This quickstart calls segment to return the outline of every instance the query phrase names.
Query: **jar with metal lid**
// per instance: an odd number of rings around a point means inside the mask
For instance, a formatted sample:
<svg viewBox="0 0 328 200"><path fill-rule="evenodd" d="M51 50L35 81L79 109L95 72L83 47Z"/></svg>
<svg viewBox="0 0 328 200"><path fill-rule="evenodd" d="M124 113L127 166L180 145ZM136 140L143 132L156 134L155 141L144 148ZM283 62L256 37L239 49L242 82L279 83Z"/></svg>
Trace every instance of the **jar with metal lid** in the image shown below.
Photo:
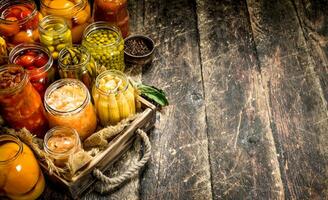
<svg viewBox="0 0 328 200"><path fill-rule="evenodd" d="M120 71L124 71L125 67L124 60L124 41L118 28L106 22L95 22L87 27L83 35L82 45L86 47L91 54L95 60L97 65L97 74L102 71L102 68L107 69L115 69Z"/></svg>
<svg viewBox="0 0 328 200"><path fill-rule="evenodd" d="M72 46L72 36L71 31L69 28L65 19L60 17L50 15L45 17L40 21L39 27L40 37L40 42L48 48L51 53L53 57L53 59L57 60L60 50L68 46Z"/></svg>
<svg viewBox="0 0 328 200"><path fill-rule="evenodd" d="M0 35L4 37L10 47L12 47L18 44L26 42L34 42L39 40L39 34L37 29L39 21L42 17L38 12L36 4L31 0L2 0L0 3Z"/></svg>
<svg viewBox="0 0 328 200"><path fill-rule="evenodd" d="M33 44L23 43L13 48L9 55L9 59L11 63L17 64L21 66L27 70L29 77L30 81L34 87L40 94L42 100L43 100L44 94L47 87L54 81L55 77L55 69L53 66L53 59L48 49L40 44Z"/></svg>
<svg viewBox="0 0 328 200"><path fill-rule="evenodd" d="M24 127L34 134L42 139L48 128L47 120L46 120L40 95L34 88L29 80L27 72L19 65L9 64L0 67L0 113L4 119L12 128L19 129Z"/></svg>
<svg viewBox="0 0 328 200"><path fill-rule="evenodd" d="M49 122L50 127L60 126L64 126L68 127L73 128L77 131L82 141L89 136L95 131L97 123L96 114L90 98L90 94L87 88L81 81L74 79L66 78L68 79L61 79L57 81L50 85L46 91L45 96L44 103L46 111L46 115Z"/></svg>
<svg viewBox="0 0 328 200"><path fill-rule="evenodd" d="M56 126L48 131L44 139L44 150L53 160L55 165L59 167L64 168L66 167L70 156L71 155L82 150L81 142L78 134L76 130L72 128L61 126Z"/></svg>
<svg viewBox="0 0 328 200"><path fill-rule="evenodd" d="M37 199L42 193L45 187L45 181L42 172L34 155L30 148L26 145L17 137L13 135L9 134L0 134L0 139L0 198L5 195L11 199Z"/></svg>
<svg viewBox="0 0 328 200"><path fill-rule="evenodd" d="M97 113L101 123L104 126L117 124L121 120L133 115L136 113L136 104L135 91L133 87L129 82L125 74L119 71L115 70L109 70L102 73L97 77L96 82L93 88L92 94Z"/></svg>
<svg viewBox="0 0 328 200"><path fill-rule="evenodd" d="M121 31L123 38L127 37L129 33L129 15L127 7L127 0L95 0L94 3L94 17L95 21L106 21L116 25Z"/></svg>
<svg viewBox="0 0 328 200"><path fill-rule="evenodd" d="M46 16L47 15L53 15L57 16L62 17L66 20L68 25L71 30L73 38L73 43L80 43L81 41L83 32L86 27L90 24L92 20L91 15L91 11L90 6L88 0L41 0L40 5L40 9L42 14Z"/></svg>
<svg viewBox="0 0 328 200"><path fill-rule="evenodd" d="M95 62L92 57L88 51L84 46L78 45L74 45L71 47L67 47L60 51L59 58L58 57L59 69L59 74L61 78L72 78L81 80L86 86L90 91L95 75Z"/></svg>

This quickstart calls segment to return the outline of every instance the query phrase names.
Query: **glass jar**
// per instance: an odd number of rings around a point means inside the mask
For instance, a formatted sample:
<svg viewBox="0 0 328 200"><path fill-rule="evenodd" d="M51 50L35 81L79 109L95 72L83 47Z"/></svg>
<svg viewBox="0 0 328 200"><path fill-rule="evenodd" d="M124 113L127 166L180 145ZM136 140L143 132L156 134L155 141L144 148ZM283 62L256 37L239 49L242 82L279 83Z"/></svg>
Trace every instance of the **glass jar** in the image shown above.
<svg viewBox="0 0 328 200"><path fill-rule="evenodd" d="M0 3L0 35L4 37L10 47L14 46L21 43L28 42L34 42L39 40L39 34L37 29L39 21L42 17L37 10L36 4L31 0L2 0Z"/></svg>
<svg viewBox="0 0 328 200"><path fill-rule="evenodd" d="M30 148L28 146L21 142L19 138L13 135L9 134L2 134L0 137L0 196L6 196L12 199L37 199L42 193L45 187L45 181L42 172L34 155Z"/></svg>
<svg viewBox="0 0 328 200"><path fill-rule="evenodd" d="M47 117L49 122L50 127L60 126L64 126L74 128L79 134L82 141L89 136L95 131L97 123L96 114L93 106L90 100L90 94L88 90L84 84L80 81L75 79L71 79L67 78L56 81L47 88L49 89L46 90L44 103Z"/></svg>
<svg viewBox="0 0 328 200"><path fill-rule="evenodd" d="M114 69L124 71L125 67L124 60L124 41L119 30L115 27L106 22L95 22L87 27L83 35L82 45L86 47L91 54L94 59L95 59L97 67L97 76L103 67L106 69Z"/></svg>
<svg viewBox="0 0 328 200"><path fill-rule="evenodd" d="M63 18L55 16L50 15L43 18L40 22L39 26L40 38L40 42L46 46L48 48L52 55L53 59L57 60L60 50L68 46L72 46L72 35L70 30L66 22Z"/></svg>
<svg viewBox="0 0 328 200"><path fill-rule="evenodd" d="M120 121L136 113L136 103L135 92L133 86L129 82L125 74L119 71L115 70L109 70L102 73L97 77L96 82L93 88L92 94L94 101L95 107L102 126L113 125L117 124Z"/></svg>
<svg viewBox="0 0 328 200"><path fill-rule="evenodd" d="M73 43L80 43L82 38L83 31L91 22L91 11L90 6L88 0L41 0L40 5L41 13L44 15L54 15L62 17L66 19L68 25L71 30L73 38Z"/></svg>
<svg viewBox="0 0 328 200"><path fill-rule="evenodd" d="M72 78L81 80L91 92L92 81L93 83L93 78L95 75L95 62L85 47L80 45L75 45L72 47L67 47L60 51L58 62L59 62L59 74L61 78Z"/></svg>
<svg viewBox="0 0 328 200"><path fill-rule="evenodd" d="M44 139L44 150L53 160L55 165L62 168L65 168L70 156L71 155L82 150L80 139L78 134L76 130L68 127L58 126L56 126L48 131Z"/></svg>
<svg viewBox="0 0 328 200"><path fill-rule="evenodd" d="M127 0L95 0L94 7L94 17L95 21L106 21L116 25L121 31L123 38L127 37L129 33L129 16L127 8Z"/></svg>
<svg viewBox="0 0 328 200"><path fill-rule="evenodd" d="M48 128L46 119L44 113L42 102L39 94L32 85L29 80L27 72L19 65L9 64L0 67L0 112L5 121L9 124L12 128L19 129L24 127L34 134L42 139Z"/></svg>
<svg viewBox="0 0 328 200"><path fill-rule="evenodd" d="M53 59L49 51L46 47L42 46L39 44L29 44L26 43L15 46L12 50L9 55L10 62L16 64L20 65L26 69L28 73L30 81L34 87L39 93L42 100L43 100L44 94L47 87L54 81L55 75L55 69L51 66L53 66Z"/></svg>

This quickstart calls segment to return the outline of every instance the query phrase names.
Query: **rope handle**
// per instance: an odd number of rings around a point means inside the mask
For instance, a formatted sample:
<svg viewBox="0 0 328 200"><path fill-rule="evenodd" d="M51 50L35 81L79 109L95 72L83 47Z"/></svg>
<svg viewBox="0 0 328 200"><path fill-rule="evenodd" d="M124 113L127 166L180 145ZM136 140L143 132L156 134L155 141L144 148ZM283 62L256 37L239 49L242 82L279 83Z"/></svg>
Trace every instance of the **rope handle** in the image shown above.
<svg viewBox="0 0 328 200"><path fill-rule="evenodd" d="M116 188L126 181L131 179L138 174L141 168L146 164L149 159L151 155L151 145L149 139L147 135L143 130L139 129L137 129L137 133L141 138L143 141L145 145L145 149L143 157L141 160L129 167L129 169L122 174L112 178L110 178L105 175L98 169L97 168L93 170L93 176L99 180L96 184L94 190L101 194L104 194L109 192Z"/></svg>

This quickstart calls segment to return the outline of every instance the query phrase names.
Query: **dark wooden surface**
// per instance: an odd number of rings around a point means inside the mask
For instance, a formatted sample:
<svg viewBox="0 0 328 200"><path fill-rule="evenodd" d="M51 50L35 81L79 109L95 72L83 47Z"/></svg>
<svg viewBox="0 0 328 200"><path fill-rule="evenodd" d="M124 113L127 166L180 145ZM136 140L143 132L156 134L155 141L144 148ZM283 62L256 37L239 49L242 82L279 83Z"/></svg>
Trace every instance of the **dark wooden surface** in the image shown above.
<svg viewBox="0 0 328 200"><path fill-rule="evenodd" d="M328 89L328 2L320 0L248 0L244 1L220 0L177 0L173 1L155 0L129 0L129 7L132 33L139 33L151 36L156 43L155 58L151 67L147 70L135 69L131 72L135 78L162 88L167 92L171 104L158 114L156 127L150 133L153 151L151 160L140 175L118 190L105 196L90 191L81 199L235 199L328 199L328 113L327 109ZM107 174L116 175L128 167L131 160L137 160L141 144L137 140L134 146ZM41 199L69 199L50 183Z"/></svg>

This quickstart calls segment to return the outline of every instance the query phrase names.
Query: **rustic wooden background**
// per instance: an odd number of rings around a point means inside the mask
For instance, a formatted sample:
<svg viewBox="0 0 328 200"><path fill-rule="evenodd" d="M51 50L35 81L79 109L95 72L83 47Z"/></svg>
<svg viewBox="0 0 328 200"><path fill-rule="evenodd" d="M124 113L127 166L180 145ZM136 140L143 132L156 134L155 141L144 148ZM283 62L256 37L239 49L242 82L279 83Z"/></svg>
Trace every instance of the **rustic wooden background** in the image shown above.
<svg viewBox="0 0 328 200"><path fill-rule="evenodd" d="M158 0L129 0L130 22L132 33L139 33L151 36L156 42L155 58L152 66L147 70L135 69L132 73L136 78L164 89L167 93L171 104L158 115L156 127L150 133L153 150L152 158L142 173L119 190L104 197L91 191L81 199L250 199L328 199L328 113L327 109L328 89L328 2L319 0L176 0L172 1ZM139 155L140 144L137 140L133 149L107 173L113 175L120 173ZM65 199L69 198L50 183L41 199Z"/></svg>

